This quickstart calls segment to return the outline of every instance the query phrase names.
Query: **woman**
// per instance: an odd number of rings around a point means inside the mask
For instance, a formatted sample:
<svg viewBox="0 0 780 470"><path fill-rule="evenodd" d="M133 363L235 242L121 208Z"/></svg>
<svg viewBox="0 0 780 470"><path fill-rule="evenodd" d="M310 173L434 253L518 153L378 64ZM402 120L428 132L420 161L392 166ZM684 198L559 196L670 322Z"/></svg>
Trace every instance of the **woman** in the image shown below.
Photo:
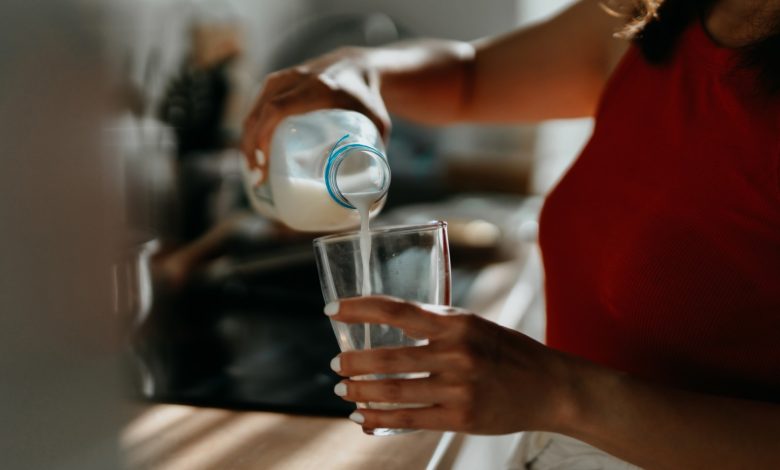
<svg viewBox="0 0 780 470"><path fill-rule="evenodd" d="M648 468L780 468L780 156L780 0L757 0L613 2L609 16L597 0L583 0L544 24L473 44L445 41L414 42L381 49L345 49L270 76L247 123L243 150L248 156L266 148L275 124L285 116L327 106L356 109L371 117L385 133L389 127L387 111L423 123L526 121L563 117L596 116L594 135L581 156L548 198L540 220L540 242L545 266L548 326L546 346L470 314L441 316L426 307L382 297L352 299L326 306L326 313L339 321L388 323L431 339L429 345L415 348L346 352L332 362L344 378L369 373L432 372L431 378L403 381L345 381L336 389L348 401L432 403L428 408L400 410L360 410L351 417L365 428L388 427L454 430L487 435L529 430L556 432L587 443L635 465ZM525 455L527 468L543 468L544 451ZM545 446L558 447L566 438L548 437ZM633 44L614 38L615 30L633 37ZM263 157L251 162L264 171Z"/></svg>

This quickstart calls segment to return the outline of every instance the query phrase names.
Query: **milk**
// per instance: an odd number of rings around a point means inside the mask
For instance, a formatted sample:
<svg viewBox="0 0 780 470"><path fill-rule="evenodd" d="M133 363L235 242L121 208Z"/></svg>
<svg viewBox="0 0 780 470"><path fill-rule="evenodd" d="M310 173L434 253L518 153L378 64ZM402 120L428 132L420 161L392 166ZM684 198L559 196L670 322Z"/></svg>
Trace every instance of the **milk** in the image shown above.
<svg viewBox="0 0 780 470"><path fill-rule="evenodd" d="M330 231L346 230L357 226L360 221L360 215L354 210L346 208L334 202L327 190L325 183L320 180L279 175L271 173L270 178L277 210L284 215L283 222L291 228L302 231L308 231L326 228Z"/></svg>
<svg viewBox="0 0 780 470"><path fill-rule="evenodd" d="M340 181L340 185L348 190L343 192L345 198L355 209L346 208L335 203L328 192L324 182L312 179L291 177L271 173L270 178L278 210L286 215L284 222L293 229L309 230L313 227L328 227L334 230L345 230L359 224L359 246L362 270L360 295L365 296L371 295L370 261L371 254L370 218L378 212L386 192L372 187L370 177L361 178L351 175ZM370 326L366 323L365 327L364 348L371 348Z"/></svg>
<svg viewBox="0 0 780 470"><path fill-rule="evenodd" d="M370 260L371 258L371 239L369 226L371 206L383 196L382 192L374 191L364 191L366 192L345 193L345 198L357 209L360 219L359 245L362 268L362 278L361 295L366 296L371 295ZM370 324L366 323L364 327L364 349L371 349Z"/></svg>

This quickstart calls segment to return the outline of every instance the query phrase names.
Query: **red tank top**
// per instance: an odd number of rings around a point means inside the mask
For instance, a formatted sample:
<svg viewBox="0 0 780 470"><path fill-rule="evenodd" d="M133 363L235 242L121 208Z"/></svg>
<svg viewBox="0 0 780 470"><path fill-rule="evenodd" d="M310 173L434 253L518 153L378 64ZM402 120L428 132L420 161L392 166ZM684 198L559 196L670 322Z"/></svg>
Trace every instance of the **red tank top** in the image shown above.
<svg viewBox="0 0 780 470"><path fill-rule="evenodd" d="M754 71L734 66L739 53L716 46L697 21L682 36L672 59L663 65L650 65L633 45L606 85L597 114L593 136L577 161L547 198L540 220L540 241L545 266L548 309L547 341L550 346L645 379L694 390L780 402L780 98L763 94Z"/></svg>

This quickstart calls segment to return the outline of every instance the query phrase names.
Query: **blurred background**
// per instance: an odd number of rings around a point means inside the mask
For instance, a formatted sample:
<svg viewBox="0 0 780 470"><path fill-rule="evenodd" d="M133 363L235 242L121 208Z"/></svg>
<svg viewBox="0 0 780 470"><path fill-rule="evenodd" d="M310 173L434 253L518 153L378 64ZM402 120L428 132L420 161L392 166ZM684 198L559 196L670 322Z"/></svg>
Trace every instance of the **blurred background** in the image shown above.
<svg viewBox="0 0 780 470"><path fill-rule="evenodd" d="M173 403L344 417L352 408L331 393L337 378L327 366L338 349L323 308L310 240L316 235L295 233L251 212L242 189L237 141L244 118L265 75L344 45L376 46L417 36L473 40L543 19L572 2L566 0L144 0L111 2L43 1L0 4L0 180L3 190L0 205L0 280L2 363L0 452L7 468L113 468L119 465L116 439L123 424L150 403ZM544 196L580 149L591 130L590 120L557 121L531 125L424 127L396 120L388 150L393 178L387 205L377 224L415 223L436 218L450 222L453 269L453 303L493 314L497 321L542 335L541 274L535 249L535 219Z"/></svg>

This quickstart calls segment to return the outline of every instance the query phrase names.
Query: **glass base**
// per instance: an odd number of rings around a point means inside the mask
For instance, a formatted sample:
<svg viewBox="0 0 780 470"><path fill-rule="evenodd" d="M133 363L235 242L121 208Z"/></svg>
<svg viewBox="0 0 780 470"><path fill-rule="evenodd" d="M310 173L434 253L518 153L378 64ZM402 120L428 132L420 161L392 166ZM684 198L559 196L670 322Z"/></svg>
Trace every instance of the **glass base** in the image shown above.
<svg viewBox="0 0 780 470"><path fill-rule="evenodd" d="M357 403L357 408L358 410L367 408L372 409L387 410L391 410L409 408L419 408L429 406L424 404L404 403L383 403L372 402L368 403ZM419 431L416 429L390 428L374 428L376 429L363 431L367 434L375 436L389 436L409 433ZM425 377L429 374L425 373Z"/></svg>
<svg viewBox="0 0 780 470"><path fill-rule="evenodd" d="M377 428L375 429L366 431L366 435L367 434L375 436L388 436L397 435L415 432L420 431L415 429L405 429L383 428Z"/></svg>

